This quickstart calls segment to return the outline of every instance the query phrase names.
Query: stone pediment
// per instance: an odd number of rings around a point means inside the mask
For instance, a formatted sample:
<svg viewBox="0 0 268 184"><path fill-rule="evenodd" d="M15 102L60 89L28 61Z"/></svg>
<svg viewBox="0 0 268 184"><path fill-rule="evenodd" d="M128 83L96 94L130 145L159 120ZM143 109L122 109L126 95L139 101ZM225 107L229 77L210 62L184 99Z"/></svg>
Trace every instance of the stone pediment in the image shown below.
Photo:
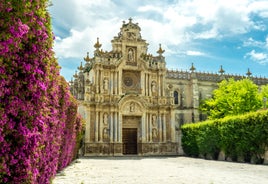
<svg viewBox="0 0 268 184"><path fill-rule="evenodd" d="M142 108L139 103L138 103L134 101L129 101L123 105L122 108L122 114L127 115L141 115L143 113Z"/></svg>
<svg viewBox="0 0 268 184"><path fill-rule="evenodd" d="M120 112L125 115L135 115L139 116L143 114L147 108L146 107L146 102L142 99L140 98L136 95L127 95L127 96L120 100L119 105Z"/></svg>

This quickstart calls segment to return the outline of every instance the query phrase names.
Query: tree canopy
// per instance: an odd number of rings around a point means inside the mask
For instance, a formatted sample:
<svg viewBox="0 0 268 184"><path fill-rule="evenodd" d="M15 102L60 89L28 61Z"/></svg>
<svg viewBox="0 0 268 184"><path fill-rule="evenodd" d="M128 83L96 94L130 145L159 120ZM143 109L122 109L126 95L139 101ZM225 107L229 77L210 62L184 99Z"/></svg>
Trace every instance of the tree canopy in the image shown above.
<svg viewBox="0 0 268 184"><path fill-rule="evenodd" d="M262 99L258 89L258 86L249 79L245 79L236 81L233 78L228 80L224 80L219 83L218 89L214 90L212 98L204 100L205 101L201 102L200 109L203 112L207 113L209 119L213 119L222 118L229 115L236 115L241 114L252 111L256 111L262 107ZM268 84L267 87L263 87L263 91L267 91L268 95Z"/></svg>

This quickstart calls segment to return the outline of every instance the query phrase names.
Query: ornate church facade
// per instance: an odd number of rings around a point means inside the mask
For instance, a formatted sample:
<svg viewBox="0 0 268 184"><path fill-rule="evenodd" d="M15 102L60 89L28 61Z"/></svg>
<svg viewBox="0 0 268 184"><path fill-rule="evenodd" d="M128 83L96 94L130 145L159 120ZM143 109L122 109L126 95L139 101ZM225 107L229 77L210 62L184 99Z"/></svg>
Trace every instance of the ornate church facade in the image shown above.
<svg viewBox="0 0 268 184"><path fill-rule="evenodd" d="M206 119L205 115L201 114L198 109L200 100L210 97L213 90L217 87L217 83L224 79L229 78L241 79L245 76L226 75L221 66L219 74L200 73L195 71L193 64L189 71L176 71L167 69L165 59L163 55L164 51L160 45L156 56L147 53L148 43L141 37L139 24L133 23L130 18L128 23L124 22L117 37L116 35L111 42L112 46L112 50L108 52L101 51L101 45L98 39L95 45L94 57L90 59L89 54L84 58L85 64L80 63L79 72L74 74L74 80L70 82L70 87L72 94L76 97L79 102L79 111L86 121L86 126L84 142L84 156L119 155L135 154L140 155L177 155L182 153L180 127L183 123L195 122ZM268 78L251 78L255 83L259 85L268 83ZM251 75L249 70L247 76Z"/></svg>

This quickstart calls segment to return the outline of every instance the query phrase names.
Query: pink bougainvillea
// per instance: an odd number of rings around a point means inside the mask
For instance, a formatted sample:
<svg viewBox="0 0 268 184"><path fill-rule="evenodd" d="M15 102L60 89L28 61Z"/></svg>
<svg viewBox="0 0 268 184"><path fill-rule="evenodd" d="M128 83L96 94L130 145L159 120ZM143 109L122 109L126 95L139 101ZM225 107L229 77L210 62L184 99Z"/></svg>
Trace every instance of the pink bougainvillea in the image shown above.
<svg viewBox="0 0 268 184"><path fill-rule="evenodd" d="M1 29L0 36L0 142L0 183L50 183L51 178L55 175L57 171L68 165L74 157L77 150L77 137L82 130L81 118L77 116L77 105L70 93L66 82L59 74L59 67L52 51L53 38L51 27L50 17L47 11L47 0L8 0L0 2L0 25Z"/></svg>

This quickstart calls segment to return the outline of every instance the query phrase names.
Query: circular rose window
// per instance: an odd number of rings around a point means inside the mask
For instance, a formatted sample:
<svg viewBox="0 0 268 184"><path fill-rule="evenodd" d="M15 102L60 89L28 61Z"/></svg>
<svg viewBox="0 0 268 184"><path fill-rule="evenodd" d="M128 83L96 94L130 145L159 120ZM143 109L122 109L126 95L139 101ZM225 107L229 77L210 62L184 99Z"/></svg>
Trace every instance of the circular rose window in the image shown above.
<svg viewBox="0 0 268 184"><path fill-rule="evenodd" d="M129 87L133 85L133 80L130 76L126 76L125 78L124 76L124 84L128 87Z"/></svg>

